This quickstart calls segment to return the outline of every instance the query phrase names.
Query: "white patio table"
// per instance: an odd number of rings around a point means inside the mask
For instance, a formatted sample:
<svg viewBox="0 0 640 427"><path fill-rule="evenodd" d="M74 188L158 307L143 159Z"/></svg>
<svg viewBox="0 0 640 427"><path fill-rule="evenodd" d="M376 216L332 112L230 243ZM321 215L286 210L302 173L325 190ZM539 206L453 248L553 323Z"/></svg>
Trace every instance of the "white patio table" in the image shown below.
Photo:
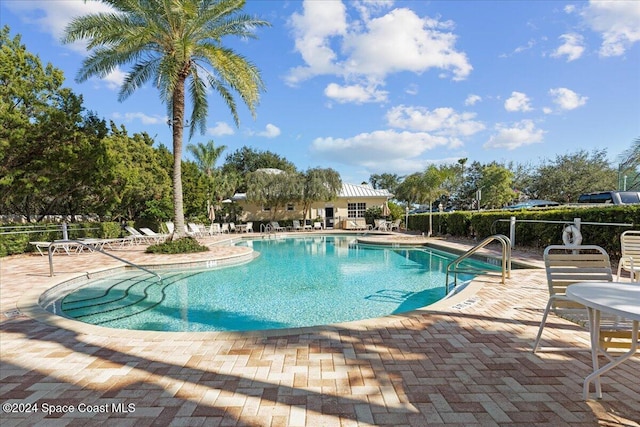
<svg viewBox="0 0 640 427"><path fill-rule="evenodd" d="M597 398L602 398L600 379L601 375L630 358L635 354L638 347L638 334L640 319L640 285L636 283L620 282L587 282L573 284L567 288L566 294L568 298L587 307L588 312L592 352L593 372L585 378L583 389L584 400L588 400L590 383L595 380ZM632 321L632 343L629 351L615 358L601 348L599 344L601 313L606 313L621 317ZM599 368L598 357L600 352L609 358L610 362Z"/></svg>

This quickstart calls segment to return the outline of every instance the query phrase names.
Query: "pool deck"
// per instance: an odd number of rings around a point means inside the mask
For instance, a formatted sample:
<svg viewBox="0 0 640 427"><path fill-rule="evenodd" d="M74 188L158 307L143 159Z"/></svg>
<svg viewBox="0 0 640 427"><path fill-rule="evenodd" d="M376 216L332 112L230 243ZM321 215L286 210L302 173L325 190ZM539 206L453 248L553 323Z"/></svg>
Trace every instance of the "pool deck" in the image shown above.
<svg viewBox="0 0 640 427"><path fill-rule="evenodd" d="M516 269L504 286L496 276L480 277L454 298L411 313L323 327L286 330L275 333L169 333L113 330L66 320L55 322L32 306L35 297L54 284L75 276L121 265L116 261L97 253L54 255L55 277L50 278L47 256L27 255L0 258L0 401L3 405L0 421L1 426L72 426L101 424L123 426L171 425L180 426L422 426L430 425L487 426L640 426L640 356L602 376L603 400L582 400L582 381L591 371L589 333L585 328L551 314L542 345L581 347L581 352L548 352L532 354L531 349L548 296L544 270ZM143 247L130 247L112 252L136 264L166 263L168 257L144 254ZM171 256L171 262L223 258L238 255L238 248L216 245L206 254ZM539 254L515 250L512 257L543 267ZM462 250L469 246L440 239L439 244ZM22 412L7 413L5 403L15 403L11 409ZM397 241L410 239L396 234Z"/></svg>

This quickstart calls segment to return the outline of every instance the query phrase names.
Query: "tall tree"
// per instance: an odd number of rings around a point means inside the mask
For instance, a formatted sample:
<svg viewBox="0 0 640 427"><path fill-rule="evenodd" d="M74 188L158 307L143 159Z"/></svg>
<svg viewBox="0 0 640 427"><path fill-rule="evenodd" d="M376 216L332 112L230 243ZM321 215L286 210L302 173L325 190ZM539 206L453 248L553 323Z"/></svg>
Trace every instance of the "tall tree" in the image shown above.
<svg viewBox="0 0 640 427"><path fill-rule="evenodd" d="M422 184L424 187L423 194L429 202L429 236L433 235L433 223L432 218L433 202L442 196L448 194L446 183L455 176L456 167L445 166L437 167L434 165L430 165L425 171L422 178Z"/></svg>
<svg viewBox="0 0 640 427"><path fill-rule="evenodd" d="M513 188L513 173L503 165L493 162L483 167L482 172L482 176L479 182L479 186L481 193L480 207L491 208L499 208L503 207L509 203L515 198L516 194Z"/></svg>
<svg viewBox="0 0 640 427"><path fill-rule="evenodd" d="M311 206L314 202L323 201L328 201L336 199L342 188L342 181L338 172L330 168L325 169L321 168L314 168L307 170L304 174L304 181L302 191L303 213L303 219L306 219Z"/></svg>
<svg viewBox="0 0 640 427"><path fill-rule="evenodd" d="M427 199L423 182L423 174L419 173L414 173L404 178L397 188L395 196L399 200L405 201L410 208L412 205L425 203Z"/></svg>
<svg viewBox="0 0 640 427"><path fill-rule="evenodd" d="M63 73L49 64L44 67L39 58L27 51L19 36L10 39L8 26L0 30L0 212L24 215L27 220L39 220L49 214L71 214L95 212L94 208L100 204L95 196L97 183L95 163L102 153L100 141L107 132L105 123L91 114L85 116L82 98L63 86Z"/></svg>
<svg viewBox="0 0 640 427"><path fill-rule="evenodd" d="M623 152L619 157L620 162L618 168L619 177L618 190L627 190L640 191L640 136L633 141L633 142L631 147Z"/></svg>
<svg viewBox="0 0 640 427"><path fill-rule="evenodd" d="M241 12L246 0L150 0L142 1L100 0L112 7L118 13L99 13L76 18L66 27L64 41L68 43L88 38L90 54L84 61L76 79L81 82L93 76L104 77L119 66L132 66L119 92L119 100L123 100L149 81L159 89L162 101L166 103L173 135L173 189L175 229L178 237L184 234L184 221L181 167L186 89L192 105L190 117L190 138L198 128L201 133L205 132L208 106L207 97L208 90L216 91L223 98L238 127L239 119L233 92L240 96L253 115L264 86L257 67L239 54L221 44L224 37L254 38L255 27L269 26L268 22L250 17Z"/></svg>
<svg viewBox="0 0 640 427"><path fill-rule="evenodd" d="M575 153L563 155L557 155L554 160L544 162L538 169L531 186L536 198L542 198L564 203L575 203L581 193L610 190L616 188L617 172L611 167L607 158L606 150L595 150L591 152L581 150Z"/></svg>
<svg viewBox="0 0 640 427"><path fill-rule="evenodd" d="M271 210L271 219L275 220L279 209L285 207L288 203L292 203L301 200L302 190L302 179L300 174L288 172L276 169L259 169L259 170L249 173L247 177L247 201L267 207Z"/></svg>
<svg viewBox="0 0 640 427"><path fill-rule="evenodd" d="M378 189L386 189L394 195L397 188L400 183L400 178L397 174L383 173L381 174L374 174L369 177L369 182L373 188Z"/></svg>
<svg viewBox="0 0 640 427"><path fill-rule="evenodd" d="M206 144L200 143L196 145L188 145L187 150L194 156L195 162L198 167L205 175L205 183L207 190L207 201L206 212L211 218L212 210L216 208L212 201L214 190L215 181L214 180L215 166L218 159L222 153L227 147L223 145L216 148L214 141L210 140Z"/></svg>
<svg viewBox="0 0 640 427"><path fill-rule="evenodd" d="M247 186L246 178L250 172L254 172L259 169L266 169L270 168L277 169L292 173L296 172L296 165L277 154L267 151L261 151L245 146L226 156L222 170L225 174L234 173L238 176L240 180L237 191L242 192L247 192Z"/></svg>

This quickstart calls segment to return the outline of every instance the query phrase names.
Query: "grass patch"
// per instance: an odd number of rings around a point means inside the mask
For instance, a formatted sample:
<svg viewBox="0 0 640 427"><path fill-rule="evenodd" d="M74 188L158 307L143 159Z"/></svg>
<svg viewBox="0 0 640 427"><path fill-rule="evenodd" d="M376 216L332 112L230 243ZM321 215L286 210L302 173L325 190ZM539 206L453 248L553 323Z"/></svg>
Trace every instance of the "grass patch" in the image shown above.
<svg viewBox="0 0 640 427"><path fill-rule="evenodd" d="M177 240L149 246L146 250L145 253L162 254L178 254L202 252L209 251L209 248L200 244L197 240L191 237L184 237Z"/></svg>

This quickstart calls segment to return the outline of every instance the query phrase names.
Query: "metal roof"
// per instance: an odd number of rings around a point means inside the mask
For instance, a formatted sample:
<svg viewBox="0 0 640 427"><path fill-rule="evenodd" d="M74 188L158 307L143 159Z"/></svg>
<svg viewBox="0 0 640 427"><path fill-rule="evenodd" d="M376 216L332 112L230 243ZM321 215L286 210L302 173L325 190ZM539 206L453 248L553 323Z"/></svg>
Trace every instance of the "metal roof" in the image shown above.
<svg viewBox="0 0 640 427"><path fill-rule="evenodd" d="M359 185L344 183L338 197L343 198L354 198L381 197L390 198L394 196L387 189L375 189L368 185ZM246 200L246 193L236 193L231 200L237 201Z"/></svg>
<svg viewBox="0 0 640 427"><path fill-rule="evenodd" d="M384 197L389 198L393 196L387 189L375 189L368 185L359 185L343 183L342 189L339 194L339 197L347 198L368 197Z"/></svg>

